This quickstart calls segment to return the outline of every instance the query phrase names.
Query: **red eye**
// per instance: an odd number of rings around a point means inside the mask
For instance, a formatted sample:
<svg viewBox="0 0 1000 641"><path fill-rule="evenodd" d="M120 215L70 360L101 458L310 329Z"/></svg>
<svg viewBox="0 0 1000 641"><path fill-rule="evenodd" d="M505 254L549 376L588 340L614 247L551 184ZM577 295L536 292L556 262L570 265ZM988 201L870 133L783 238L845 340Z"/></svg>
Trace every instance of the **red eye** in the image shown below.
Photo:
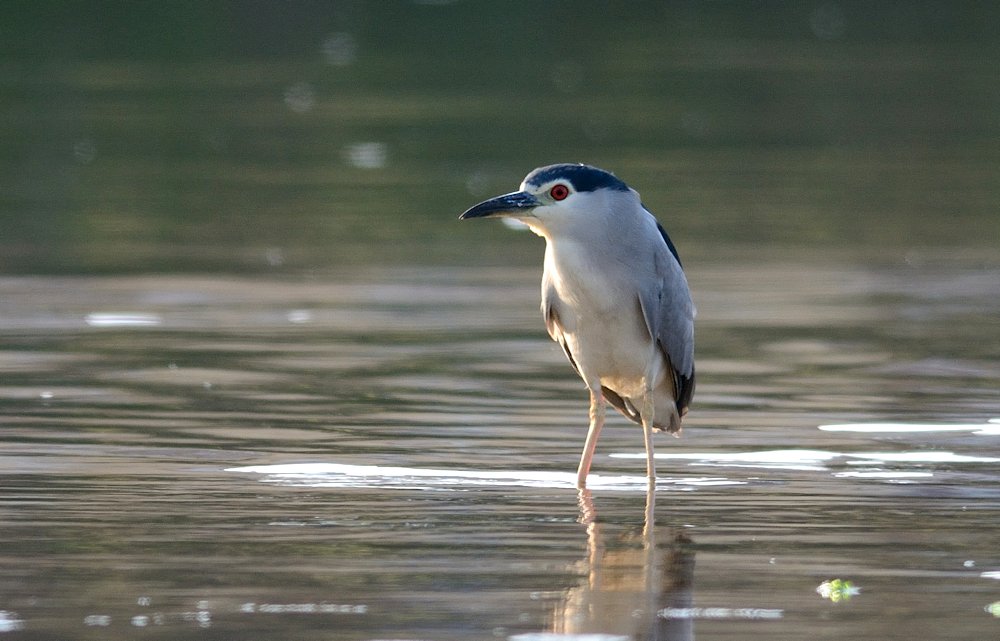
<svg viewBox="0 0 1000 641"><path fill-rule="evenodd" d="M570 190L566 185L562 184L555 184L550 190L549 194L552 199L558 201L564 200L570 194Z"/></svg>

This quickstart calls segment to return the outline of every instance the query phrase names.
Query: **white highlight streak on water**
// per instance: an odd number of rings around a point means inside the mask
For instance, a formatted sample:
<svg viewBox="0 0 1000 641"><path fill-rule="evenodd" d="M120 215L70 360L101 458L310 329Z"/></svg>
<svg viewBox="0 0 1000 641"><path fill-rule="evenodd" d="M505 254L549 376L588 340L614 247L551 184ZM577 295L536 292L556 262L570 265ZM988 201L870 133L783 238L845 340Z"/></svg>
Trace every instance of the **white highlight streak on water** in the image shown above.
<svg viewBox="0 0 1000 641"><path fill-rule="evenodd" d="M937 432L971 432L977 435L1000 435L1000 418L993 418L982 424L939 424L917 423L876 423L842 424L820 425L818 429L829 432L887 433L914 433Z"/></svg>
<svg viewBox="0 0 1000 641"><path fill-rule="evenodd" d="M226 469L232 472L250 473L266 475L264 481L290 485L316 487L365 487L376 486L405 489L452 488L466 486L501 486L563 488L575 488L576 473L521 470L509 471L493 471L402 467L369 465L352 465L332 463L291 463L285 464L239 467ZM593 474L588 477L588 487L592 489L605 489L645 491L647 487L646 476L604 476ZM693 477L689 478L659 478L658 483L665 486L676 486L681 489L692 489L699 486L738 485L744 483L720 477Z"/></svg>

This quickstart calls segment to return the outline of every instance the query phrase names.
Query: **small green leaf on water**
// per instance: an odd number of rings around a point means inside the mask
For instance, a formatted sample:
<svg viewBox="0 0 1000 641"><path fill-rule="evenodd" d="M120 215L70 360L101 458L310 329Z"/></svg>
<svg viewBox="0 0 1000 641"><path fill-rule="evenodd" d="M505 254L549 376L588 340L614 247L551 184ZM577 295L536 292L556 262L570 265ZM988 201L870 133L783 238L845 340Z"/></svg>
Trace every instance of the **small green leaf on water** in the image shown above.
<svg viewBox="0 0 1000 641"><path fill-rule="evenodd" d="M815 590L821 597L836 603L836 602L847 601L852 597L860 593L860 588L855 586L850 580L834 579L822 582Z"/></svg>
<svg viewBox="0 0 1000 641"><path fill-rule="evenodd" d="M993 616L999 618L1000 618L1000 601L996 601L986 606L985 610Z"/></svg>

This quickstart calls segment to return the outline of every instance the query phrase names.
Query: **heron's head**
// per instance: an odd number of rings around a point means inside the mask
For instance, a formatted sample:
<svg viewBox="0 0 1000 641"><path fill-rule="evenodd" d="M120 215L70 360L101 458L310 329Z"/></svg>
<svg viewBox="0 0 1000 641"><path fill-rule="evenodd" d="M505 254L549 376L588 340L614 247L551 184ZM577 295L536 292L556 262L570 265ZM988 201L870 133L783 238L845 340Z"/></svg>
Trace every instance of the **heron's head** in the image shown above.
<svg viewBox="0 0 1000 641"><path fill-rule="evenodd" d="M463 213L461 219L496 217L514 218L524 223L537 233L546 237L576 228L601 227L611 222L611 218L633 209L641 208L637 193L612 174L596 167L580 164L556 164L536 169L529 173L522 182L519 190L489 199L474 206Z"/></svg>

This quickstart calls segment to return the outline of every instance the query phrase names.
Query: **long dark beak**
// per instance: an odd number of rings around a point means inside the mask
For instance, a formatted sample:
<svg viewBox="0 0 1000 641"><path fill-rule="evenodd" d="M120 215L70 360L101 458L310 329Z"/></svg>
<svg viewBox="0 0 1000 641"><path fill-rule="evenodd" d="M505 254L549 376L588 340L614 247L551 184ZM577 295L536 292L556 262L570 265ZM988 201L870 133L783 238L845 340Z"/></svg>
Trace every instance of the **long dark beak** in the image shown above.
<svg viewBox="0 0 1000 641"><path fill-rule="evenodd" d="M520 191L495 197L480 203L465 211L459 218L464 219L488 217L516 216L523 215L541 204L536 197L526 192Z"/></svg>

